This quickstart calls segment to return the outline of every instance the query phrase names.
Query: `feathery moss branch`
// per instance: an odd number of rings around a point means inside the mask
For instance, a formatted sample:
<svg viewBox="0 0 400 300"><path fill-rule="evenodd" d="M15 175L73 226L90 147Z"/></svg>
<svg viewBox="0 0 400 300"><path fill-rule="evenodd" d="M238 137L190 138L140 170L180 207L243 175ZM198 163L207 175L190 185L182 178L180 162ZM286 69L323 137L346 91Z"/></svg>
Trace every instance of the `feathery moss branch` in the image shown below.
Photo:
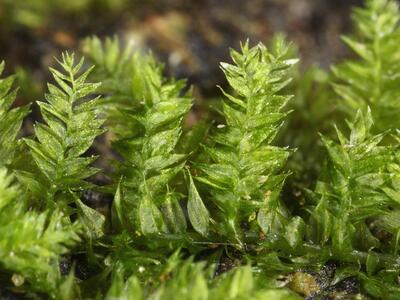
<svg viewBox="0 0 400 300"><path fill-rule="evenodd" d="M14 75L6 78L0 79L0 153L0 166L8 165L13 161L15 150L17 149L16 144L16 139L22 124L24 117L28 114L29 108L28 106L10 109L16 96L16 90L10 92L14 79ZM0 64L0 75L2 74L5 65L3 61Z"/></svg>
<svg viewBox="0 0 400 300"><path fill-rule="evenodd" d="M279 200L280 190L287 175L282 170L289 154L287 149L275 147L272 143L287 113L282 111L290 97L281 93L290 80L286 78L288 69L297 61L285 58L289 48L281 38L275 44L271 52L262 44L249 48L248 42L242 45L241 53L232 49L231 54L234 64L221 63L221 67L225 74L235 94L229 94L223 91L226 98L223 104L223 115L227 124L217 126L216 133L212 136L209 144L203 148L211 159L211 163L196 163L195 167L202 171L202 175L195 178L210 187L210 201L218 208L212 216L216 222L216 234L233 243L241 245L244 241L243 223L248 223L254 229L254 224L258 223L264 233L277 233L283 224L285 217L285 211Z"/></svg>
<svg viewBox="0 0 400 300"><path fill-rule="evenodd" d="M87 83L86 79L92 68L81 74L80 70L84 62L83 57L77 64L73 54L64 53L59 63L63 72L51 68L52 74L58 86L48 83L49 93L45 95L47 102L38 102L45 123L36 123L35 128L35 135L37 140L29 139L25 140L30 149L34 160L42 175L36 184L31 185L36 179L34 174L22 171L19 175L20 179L33 187L35 196L39 198L45 196L47 207L59 207L66 210L68 203L73 201L70 191L79 192L91 186L85 179L97 173L98 169L89 166L96 160L96 156L87 157L83 156L92 144L95 138L103 133L102 125L104 120L99 116L99 97L95 98L91 96L101 84L97 83Z"/></svg>
<svg viewBox="0 0 400 300"><path fill-rule="evenodd" d="M400 42L400 31L399 24L400 16L398 4L394 1L388 0L367 0L365 7L354 9L353 18L356 28L356 33L352 36L343 37L344 42L358 55L358 59L347 60L343 63L333 68L333 73L337 77L337 81L334 85L335 90L343 101L341 107L352 117L359 108L365 113L370 106L375 123L373 130L378 133L390 129L396 129L400 127L400 122L398 116L400 112L400 92L398 88L400 81L400 50L398 46Z"/></svg>

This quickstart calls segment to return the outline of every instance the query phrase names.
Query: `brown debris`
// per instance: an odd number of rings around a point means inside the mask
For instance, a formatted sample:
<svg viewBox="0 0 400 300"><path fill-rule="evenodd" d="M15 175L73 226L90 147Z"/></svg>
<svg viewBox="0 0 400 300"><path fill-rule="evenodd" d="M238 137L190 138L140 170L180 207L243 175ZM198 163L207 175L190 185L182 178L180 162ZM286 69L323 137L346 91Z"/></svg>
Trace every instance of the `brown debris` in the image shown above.
<svg viewBox="0 0 400 300"><path fill-rule="evenodd" d="M316 294L320 291L320 287L316 279L313 275L303 272L299 271L294 273L289 276L289 287L294 291L302 295L307 297Z"/></svg>

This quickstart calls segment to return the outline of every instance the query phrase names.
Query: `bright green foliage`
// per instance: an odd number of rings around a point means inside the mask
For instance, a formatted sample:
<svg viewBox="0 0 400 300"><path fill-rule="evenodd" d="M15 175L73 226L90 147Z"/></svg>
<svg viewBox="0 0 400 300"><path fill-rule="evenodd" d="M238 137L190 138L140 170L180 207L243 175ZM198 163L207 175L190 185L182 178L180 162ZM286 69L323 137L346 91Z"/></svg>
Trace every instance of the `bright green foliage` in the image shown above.
<svg viewBox="0 0 400 300"><path fill-rule="evenodd" d="M393 209L379 216L378 220L375 222L377 226L388 232L392 235L391 245L393 254L400 254L400 138L397 133L396 145L393 152L394 160L388 167L389 176L389 184L383 190L393 203Z"/></svg>
<svg viewBox="0 0 400 300"><path fill-rule="evenodd" d="M322 143L319 138L319 133L330 136L335 133L331 122L339 119L337 115L339 113L335 109L335 103L331 100L335 95L330 87L332 76L327 72L322 69L314 66L304 71L295 69L294 79L289 88L294 95L294 99L288 103L288 108L294 111L288 117L278 137L279 145L289 146L297 150L289 157L287 169L294 173L288 179L285 189L291 191L289 204L295 205L299 202L303 201L303 187L308 187L315 181L321 170L321 162L324 158L324 154L322 150Z"/></svg>
<svg viewBox="0 0 400 300"><path fill-rule="evenodd" d="M231 50L232 63L220 64L231 88L222 91L224 98L218 106L224 121L211 128L203 119L186 134L182 125L194 102L185 82L164 78L162 66L151 56L136 53L131 46L121 49L116 38L102 43L96 37L86 40L84 50L96 67L95 71L69 54L62 55L61 70L51 69L56 84L49 84L45 102L38 102L44 122L35 124L34 136L20 143L17 139L27 108L11 108L16 93L11 91L12 77L0 80L0 256L0 299L5 289L33 298L78 299L197 299L299 299L302 295L308 299L368 299L400 299L400 144L399 131L398 30L399 11L393 0L367 0L365 9L355 9L356 35L344 40L362 59L348 60L334 69L334 90L343 98L342 109L353 116L346 132L339 121L335 139L325 125L338 120L340 112L331 112L330 76L316 68L302 75L291 68L295 61L291 48L279 37L269 49L262 44L250 47L248 42L243 44L240 52ZM103 153L112 163L101 161L110 184L102 188L90 182L98 170L93 168L94 156L89 156L94 139L104 131L103 126L108 130L104 138L112 146ZM292 106L294 115L284 131L280 130L287 117L291 90L298 98ZM95 202L98 194L100 200L107 199L103 214L85 204L85 198ZM287 165L290 152L288 144L300 148L299 154ZM298 172L283 189L284 182L291 172ZM103 84L87 83L87 76ZM323 131L317 142L316 131ZM314 190L300 188L315 186ZM326 155L324 164L320 154Z"/></svg>
<svg viewBox="0 0 400 300"><path fill-rule="evenodd" d="M221 276L212 280L212 268L205 268L203 263L195 263L190 259L175 266L171 271L171 278L166 281L155 289L149 290L144 289L140 285L136 277L132 276L124 283L122 279L118 275L114 278L113 283L105 299L128 299L132 300L151 299L169 300L171 299L194 300L218 300L227 299L231 300L248 299L253 299L294 300L302 298L286 289L271 288L263 285L262 278L256 277L249 266L240 267Z"/></svg>
<svg viewBox="0 0 400 300"><path fill-rule="evenodd" d="M324 136L322 140L328 155L328 159L311 198L315 203L315 207L311 210L307 226L307 243L311 241L311 247L318 245L318 252L313 255L311 251L300 251L304 255L321 262L331 259L341 262L346 276L357 276L364 292L377 299L399 299L400 295L398 281L400 261L399 254L399 215L398 178L399 174L398 143L394 139L388 139L385 131L397 129L400 125L398 116L400 112L398 81L400 51L398 51L399 31L398 27L399 15L398 5L393 1L368 0L365 8L354 10L354 18L358 31L354 37L345 37L344 41L360 56L360 60L348 60L332 70L338 81L333 85L336 92L343 100L341 107L347 114L356 115L354 121L348 123L350 132L348 137L337 129L338 143ZM350 267L346 263L359 264Z"/></svg>
<svg viewBox="0 0 400 300"><path fill-rule="evenodd" d="M76 232L78 227L74 226L62 226L62 222L63 216L61 212L57 211L39 213L26 210L25 199L21 193L18 185L13 184L13 177L7 174L6 169L2 168L0 171L0 267L8 273L8 278L12 279L14 285L18 287L22 285L26 288L28 285L32 290L48 292L53 295L60 279L60 273L58 264L60 255L67 252L67 248L75 244L79 240Z"/></svg>
<svg viewBox="0 0 400 300"><path fill-rule="evenodd" d="M106 110L111 133L115 135L114 148L122 156L123 160L118 170L118 175L123 175L122 187L122 198L118 210L130 213L116 213L120 216L125 215L126 219L121 221L130 223L129 228L145 235L161 232L181 233L186 230L186 221L179 203L179 195L172 190L167 189L168 184L183 167L186 155L176 153L175 149L180 137L183 118L192 106L192 101L188 93L183 92L185 81L166 80L162 75L162 66L156 62L150 55L145 56L137 54L132 55L130 46L121 52L118 45L118 40L107 40L103 48L96 37L86 41L86 50L93 61L99 64L100 75L106 78L101 91L108 95L106 99Z"/></svg>
<svg viewBox="0 0 400 300"><path fill-rule="evenodd" d="M103 82L98 91L104 94L103 101L105 104L104 108L107 115L107 125L112 133L120 140L132 137L132 131L136 130L136 122L127 116L137 113L141 106L140 103L143 99L144 87L146 79L142 76L142 69L147 63L145 58L137 53L134 53L132 48L129 44L121 51L118 38L111 39L109 38L103 43L96 37L85 39L83 46L83 52L96 66L92 77L96 80Z"/></svg>
<svg viewBox="0 0 400 300"><path fill-rule="evenodd" d="M142 108L144 98L148 96L149 77L144 76L144 70L153 68L158 69L158 73L162 72L163 66L154 60L150 55L143 55L136 51L132 45L128 44L121 50L119 38L107 38L103 43L96 37L92 37L84 40L83 45L83 52L96 66L92 76L95 80L103 82L98 91L103 93L104 110L107 116L107 126L115 137L116 140L130 139L137 128L137 123L135 119L128 116L137 114ZM183 132L182 141L177 145L178 149L190 154L196 150L207 131L209 125L204 122L198 122L189 132ZM182 80L176 83L184 85Z"/></svg>
<svg viewBox="0 0 400 300"><path fill-rule="evenodd" d="M138 300L143 299L141 287L136 277L132 276L125 282L122 277L118 274L114 277L110 288L104 298L104 299L109 300L119 299L120 300Z"/></svg>
<svg viewBox="0 0 400 300"><path fill-rule="evenodd" d="M125 176L123 183L126 187L125 201L126 209L133 212L128 217L131 224L135 224L135 229L144 234L152 234L160 231L173 232L180 232L185 230L186 224L181 222L182 226L174 226L176 222L174 216L184 216L178 202L179 197L173 190L169 191L167 185L171 180L184 166L185 154L177 154L174 150L181 134L181 125L183 118L193 104L191 98L186 94L181 95L184 82L167 81L162 77L160 68L151 57L146 57L147 62L142 67L143 89L141 106L135 114L125 116L136 123L135 130L131 132L131 137L124 139L120 139L115 142L115 148L125 159L123 172Z"/></svg>
<svg viewBox="0 0 400 300"><path fill-rule="evenodd" d="M260 44L252 48L246 42L242 47L242 54L232 49L231 54L234 64L221 63L221 67L225 74L235 94L224 93L226 99L223 104L223 115L227 123L218 127L210 142L204 149L214 163L199 163L195 165L202 173L197 179L210 187L210 200L216 207L212 216L216 222L215 226L218 235L230 242L241 246L244 238L241 226L243 222L258 223L264 233L277 233L281 227L285 217L284 209L279 201L280 191L287 174L281 172L289 153L287 149L275 147L272 143L286 114L282 110L291 97L280 93L289 82L287 78L287 70L297 61L285 59L288 49L287 45L281 39L276 42L271 52L264 45Z"/></svg>
<svg viewBox="0 0 400 300"><path fill-rule="evenodd" d="M375 299L396 300L400 298L400 288L398 282L399 271L398 270L398 266L394 266L390 269L380 271L377 275L373 276L367 276L361 272L358 274L362 282L362 285L365 291Z"/></svg>
<svg viewBox="0 0 400 300"><path fill-rule="evenodd" d="M209 227L210 219L209 221L210 216L208 211L203 202L197 190L192 178L189 173L189 180L190 180L189 184L188 203L187 208L188 212L188 216L191 222L194 229L199 233L204 236L208 236Z"/></svg>
<svg viewBox="0 0 400 300"><path fill-rule="evenodd" d="M62 279L59 284L54 298L57 299L63 300L80 299L80 290L78 285L76 284L75 279L75 275L74 270L71 270L67 276L63 278Z"/></svg>
<svg viewBox="0 0 400 300"><path fill-rule="evenodd" d="M254 274L249 266L242 266L244 267L239 267L227 273L216 279L214 286L210 291L210 299L249 299L247 298L256 299L277 299L275 300L286 299L290 300L301 299L297 295L285 289L272 288L264 286L262 276L258 277Z"/></svg>
<svg viewBox="0 0 400 300"><path fill-rule="evenodd" d="M343 37L344 42L360 57L356 60L348 60L332 69L338 80L334 87L336 92L343 100L342 108L350 115L354 115L357 110L362 109L364 113L370 106L375 122L375 133L390 129L396 129L400 127L400 100L400 92L398 88L400 84L400 50L398 46L400 42L400 32L399 25L400 15L398 5L395 1L387 0L367 0L365 8L355 8L353 17L357 32L352 36Z"/></svg>
<svg viewBox="0 0 400 300"><path fill-rule="evenodd" d="M30 289L34 291L47 292L53 296L61 277L58 264L60 255L66 253L69 247L75 245L79 239L77 235L78 229L77 225L63 225L65 218L61 212L55 209L51 214L47 211L40 213L33 211L28 211L27 198L19 185L15 184L13 176L8 174L7 170L4 166L13 162L15 150L19 148L19 143L16 139L20 129L22 122L28 111L28 107L10 108L16 95L15 91L9 93L14 78L10 77L0 80L0 145L0 202L0 267L4 276L8 279L8 282L21 289ZM4 67L4 63L0 63L0 75Z"/></svg>
<svg viewBox="0 0 400 300"><path fill-rule="evenodd" d="M372 117L369 111L364 115L359 111L353 123L349 123L350 131L350 138L346 138L338 129L339 144L323 136L324 144L329 156L329 160L322 181L318 182L315 193L320 200L311 215L309 230L309 239L324 245L329 243L332 248L333 255L342 260L355 249L362 251L367 251L372 248L385 248L385 244L381 245L381 241L371 233L368 224L377 217L391 212L392 207L400 206L384 192L388 189L388 180L390 176L388 168L392 162L392 148L381 144L383 134L375 135L371 134L371 128L373 124Z"/></svg>
<svg viewBox="0 0 400 300"><path fill-rule="evenodd" d="M91 186L85 179L97 173L98 170L90 166L96 160L96 156L86 157L82 156L92 144L95 138L103 132L101 128L103 120L98 117L99 98L90 97L100 84L87 83L86 79L92 68L79 75L80 70L83 64L83 58L76 64L74 56L66 53L59 62L64 72L51 69L52 74L58 85L48 84L49 93L45 95L47 102L38 102L41 112L46 124L40 123L35 124L35 133L37 140L29 139L25 140L30 149L34 160L42 175L37 184L32 184L37 178L28 172L20 173L21 180L29 184L36 197L44 197L46 201L46 207L52 207L58 205L64 209L66 204L73 200L69 191L80 191ZM64 193L60 196L65 200L54 202L57 193Z"/></svg>
<svg viewBox="0 0 400 300"><path fill-rule="evenodd" d="M0 79L0 152L0 167L12 162L16 148L15 144L17 135L21 126L23 119L28 114L28 107L23 107L15 108L10 110L16 95L16 91L10 91L15 78L12 75L11 77ZM4 69L4 62L0 62L0 76Z"/></svg>

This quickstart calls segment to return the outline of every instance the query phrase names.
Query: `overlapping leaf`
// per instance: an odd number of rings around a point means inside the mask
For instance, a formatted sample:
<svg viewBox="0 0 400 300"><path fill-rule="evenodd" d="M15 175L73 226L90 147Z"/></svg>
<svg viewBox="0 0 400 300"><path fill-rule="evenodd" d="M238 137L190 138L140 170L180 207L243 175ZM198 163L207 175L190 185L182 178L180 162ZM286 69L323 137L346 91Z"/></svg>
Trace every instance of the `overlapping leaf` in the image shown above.
<svg viewBox="0 0 400 300"><path fill-rule="evenodd" d="M226 123L218 126L205 149L212 163L199 163L194 166L203 172L201 176L195 177L199 181L210 186L210 199L218 208L218 212L213 215L217 222L217 232L230 242L242 244L244 238L241 223L246 222L254 223L258 219L258 224L265 233L269 232L277 227L272 225L275 219L284 218L285 213L279 201L279 193L285 178L282 169L290 152L286 149L274 147L272 143L287 113L282 110L291 97L286 95L282 91L288 83L288 71L296 60L286 58L289 48L282 39L277 39L271 51L261 44L250 48L247 42L242 45L241 53L231 49L232 64L222 63L221 67L233 91L232 95L223 91L226 97L223 106L223 113Z"/></svg>
<svg viewBox="0 0 400 300"><path fill-rule="evenodd" d="M12 162L14 157L14 153L17 148L16 143L16 138L19 132L22 122L28 111L28 107L11 108L11 107L16 96L16 90L11 91L12 85L14 81L14 77L12 76L0 80L0 154L0 166L3 166ZM0 75L2 74L5 65L4 62L0 62Z"/></svg>
<svg viewBox="0 0 400 300"><path fill-rule="evenodd" d="M79 239L77 233L79 228L75 225L65 225L65 218L61 212L57 210L51 212L47 211L40 213L33 211L27 211L25 196L20 192L21 188L13 183L13 178L7 174L7 170L1 167L0 172L0 268L7 271L9 277L19 278L19 281L13 283L19 286L30 287L34 291L39 291L46 292L53 296L55 295L56 289L61 276L58 264L60 255L66 253L68 248L76 244Z"/></svg>
<svg viewBox="0 0 400 300"><path fill-rule="evenodd" d="M400 32L399 23L400 17L398 5L395 1L387 0L367 0L365 7L354 9L353 18L356 28L355 34L351 36L345 36L343 40L359 57L358 59L348 60L332 69L338 81L333 86L341 98L342 108L350 115L354 115L358 109L362 109L364 114L369 106L375 121L374 132L380 132L399 128L400 124L398 116L400 112L400 102L398 101L400 94L398 87L400 83L400 51L398 45L400 41Z"/></svg>
<svg viewBox="0 0 400 300"><path fill-rule="evenodd" d="M37 189L31 189L31 185L35 178L27 172L18 173L20 180L28 184L28 188L36 192L36 197L42 197L38 193L46 194L47 206L54 206L54 197L59 192L65 193L64 199L70 199L57 204L65 207L67 201L73 201L69 190L80 191L91 186L85 179L99 172L90 165L96 160L95 156L83 156L91 146L95 138L103 132L102 126L103 121L99 114L99 98L94 98L93 94L100 84L87 83L86 79L92 68L81 74L80 70L84 62L82 58L77 64L74 57L66 52L59 63L63 72L53 69L51 71L57 84L48 84L49 93L45 95L47 102L38 102L45 123L36 123L35 128L36 139L25 139L33 158L43 178L38 180L40 184Z"/></svg>

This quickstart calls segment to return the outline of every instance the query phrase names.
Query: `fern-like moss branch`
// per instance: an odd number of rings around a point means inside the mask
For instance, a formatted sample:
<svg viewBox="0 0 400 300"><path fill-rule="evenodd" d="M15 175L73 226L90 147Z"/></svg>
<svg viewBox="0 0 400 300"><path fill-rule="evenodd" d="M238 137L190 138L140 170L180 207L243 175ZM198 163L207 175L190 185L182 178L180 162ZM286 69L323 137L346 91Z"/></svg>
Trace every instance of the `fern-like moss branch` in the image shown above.
<svg viewBox="0 0 400 300"><path fill-rule="evenodd" d="M279 200L280 191L287 174L281 171L290 153L287 149L276 147L272 145L274 139L287 113L282 110L291 97L280 93L290 81L287 77L288 70L297 60L286 59L288 48L282 39L278 39L274 45L274 49L270 51L262 44L250 48L247 42L242 45L241 53L232 49L231 54L234 64L221 63L221 67L234 93L230 94L223 91L226 98L223 104L223 115L227 124L218 125L215 133L212 137L209 145L204 148L212 163L198 163L194 165L204 174L195 178L210 187L210 201L219 209L212 216L216 221L217 233L232 242L242 244L244 237L242 225L247 222L251 224L258 223L264 233L276 233L283 224L285 217L284 209Z"/></svg>
<svg viewBox="0 0 400 300"><path fill-rule="evenodd" d="M96 160L96 156L86 157L82 156L91 146L95 138L103 132L102 126L103 120L99 115L99 98L91 97L100 84L96 83L87 83L86 79L92 68L79 75L84 60L82 58L77 64L73 55L65 53L59 63L63 72L53 69L51 71L57 84L48 84L49 93L45 95L47 102L38 102L45 123L36 123L35 128L35 133L37 140L25 139L35 162L43 176L37 181L33 174L26 172L21 172L19 176L21 180L27 182L39 198L44 196L47 201L46 206L51 207L58 205L66 207L67 203L73 199L68 191L80 191L91 186L85 179L97 173L97 169L89 166ZM66 201L54 202L56 194L60 192L64 194L62 198Z"/></svg>

